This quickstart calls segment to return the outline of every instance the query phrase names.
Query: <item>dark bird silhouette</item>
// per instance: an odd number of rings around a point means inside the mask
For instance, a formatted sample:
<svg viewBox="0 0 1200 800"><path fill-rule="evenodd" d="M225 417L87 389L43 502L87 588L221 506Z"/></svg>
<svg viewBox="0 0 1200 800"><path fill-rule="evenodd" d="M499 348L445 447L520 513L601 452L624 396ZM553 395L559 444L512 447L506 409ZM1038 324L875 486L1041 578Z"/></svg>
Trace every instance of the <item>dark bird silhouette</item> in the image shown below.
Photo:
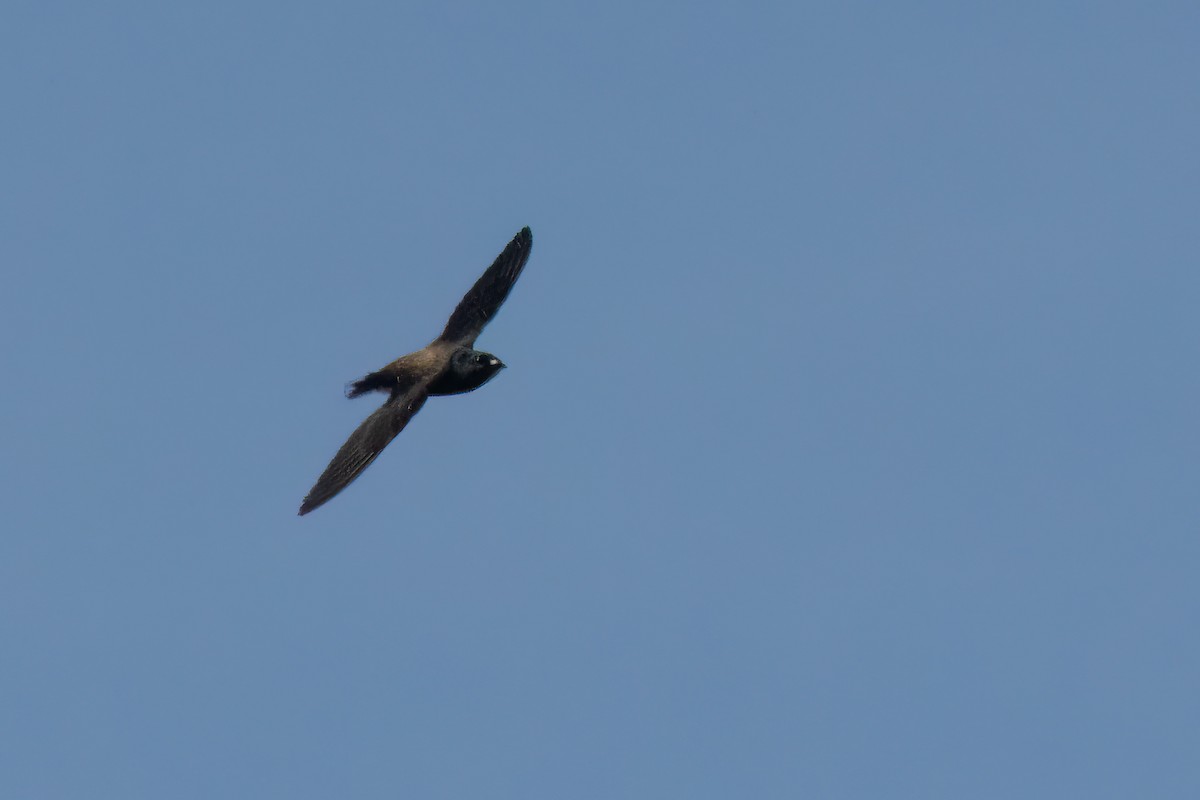
<svg viewBox="0 0 1200 800"><path fill-rule="evenodd" d="M350 399L376 390L389 392L388 400L361 423L339 450L303 501L298 514L304 515L329 501L366 469L393 438L399 434L430 396L458 394L478 389L506 366L494 355L472 349L476 339L504 302L527 262L532 244L532 232L526 226L517 234L458 304L441 335L426 347L404 356L348 385L345 393Z"/></svg>

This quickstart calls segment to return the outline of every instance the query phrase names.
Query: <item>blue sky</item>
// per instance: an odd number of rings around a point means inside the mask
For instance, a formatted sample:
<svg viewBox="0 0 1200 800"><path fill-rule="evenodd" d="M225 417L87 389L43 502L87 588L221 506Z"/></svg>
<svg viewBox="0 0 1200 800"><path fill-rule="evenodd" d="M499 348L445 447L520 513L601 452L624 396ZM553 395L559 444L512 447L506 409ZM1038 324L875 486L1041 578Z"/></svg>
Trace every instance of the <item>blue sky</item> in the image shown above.
<svg viewBox="0 0 1200 800"><path fill-rule="evenodd" d="M394 4L390 3L11 3L0 26L0 201L3 529L0 539L0 795L17 798L730 798L1195 798L1200 791L1198 520L1200 110L1197 6L1185 3ZM502 312L479 341L511 367L473 395L433 399L360 481L310 517L295 517L300 498L376 399L345 400L342 384L433 338L462 294L521 225L534 228L533 259Z"/></svg>

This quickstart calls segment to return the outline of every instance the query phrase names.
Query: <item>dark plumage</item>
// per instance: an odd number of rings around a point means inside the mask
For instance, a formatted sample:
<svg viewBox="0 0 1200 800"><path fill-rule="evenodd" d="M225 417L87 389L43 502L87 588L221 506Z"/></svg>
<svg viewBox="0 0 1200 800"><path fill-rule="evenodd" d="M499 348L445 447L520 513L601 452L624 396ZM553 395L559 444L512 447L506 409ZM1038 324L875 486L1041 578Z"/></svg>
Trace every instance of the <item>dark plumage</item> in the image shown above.
<svg viewBox="0 0 1200 800"><path fill-rule="evenodd" d="M532 243L531 231L527 226L519 232L463 298L451 316L442 334L425 348L404 356L348 385L346 395L352 398L377 390L390 392L387 401L361 423L339 450L303 501L298 514L304 515L328 501L353 481L403 429L430 396L457 394L474 390L495 376L505 366L496 356L473 349L474 341L504 302L528 260Z"/></svg>

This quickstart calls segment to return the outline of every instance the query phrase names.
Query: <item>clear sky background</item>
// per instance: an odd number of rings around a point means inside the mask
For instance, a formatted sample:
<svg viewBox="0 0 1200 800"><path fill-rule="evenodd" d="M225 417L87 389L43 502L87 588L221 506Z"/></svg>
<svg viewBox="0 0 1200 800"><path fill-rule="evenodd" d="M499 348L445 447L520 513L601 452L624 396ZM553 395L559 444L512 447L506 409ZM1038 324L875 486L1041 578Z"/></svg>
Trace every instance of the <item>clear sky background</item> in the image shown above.
<svg viewBox="0 0 1200 800"><path fill-rule="evenodd" d="M54 3L8 2L0 26L0 353L4 390L0 395L0 796L7 798L1107 798L1200 796L1200 499L1200 322L1200 7L1193 3ZM476 394L433 399L360 481L313 515L297 518L297 505L344 438L380 400L343 398L342 384L434 338L463 293L523 224L536 238L526 273L480 343L511 367Z"/></svg>

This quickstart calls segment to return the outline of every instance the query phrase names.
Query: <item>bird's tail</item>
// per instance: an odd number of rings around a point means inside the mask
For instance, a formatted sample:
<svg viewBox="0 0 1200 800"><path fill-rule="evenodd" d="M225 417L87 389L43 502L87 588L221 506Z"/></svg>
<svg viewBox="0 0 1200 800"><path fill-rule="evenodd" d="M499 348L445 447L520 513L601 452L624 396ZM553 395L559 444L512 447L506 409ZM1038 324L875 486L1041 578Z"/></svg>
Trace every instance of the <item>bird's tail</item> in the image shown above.
<svg viewBox="0 0 1200 800"><path fill-rule="evenodd" d="M397 386L398 381L396 376L378 370L350 383L345 386L345 393L347 397L352 399L375 390L391 390Z"/></svg>

